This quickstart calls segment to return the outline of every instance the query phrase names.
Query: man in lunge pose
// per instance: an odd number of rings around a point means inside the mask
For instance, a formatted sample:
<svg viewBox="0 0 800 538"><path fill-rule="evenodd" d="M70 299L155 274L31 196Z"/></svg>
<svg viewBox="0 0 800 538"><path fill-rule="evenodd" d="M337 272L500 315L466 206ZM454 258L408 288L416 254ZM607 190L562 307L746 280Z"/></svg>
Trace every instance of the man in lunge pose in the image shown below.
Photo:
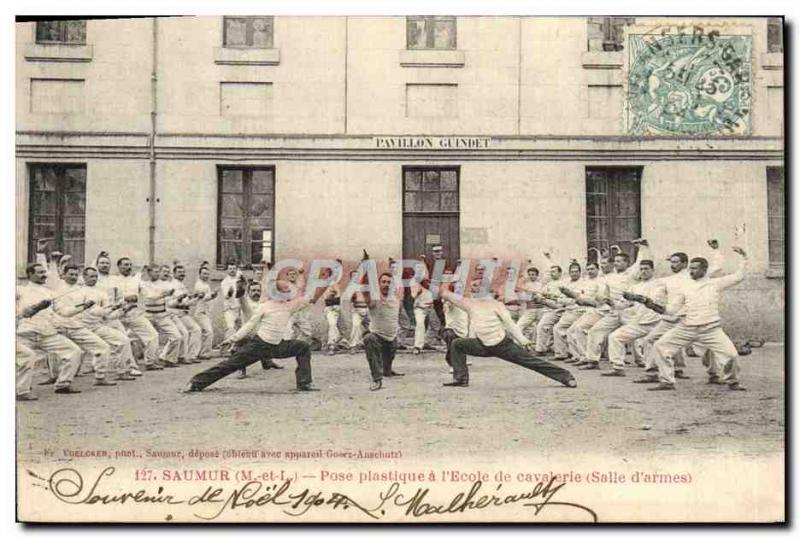
<svg viewBox="0 0 800 538"><path fill-rule="evenodd" d="M690 345L698 344L711 353L712 365L709 382L715 385L716 369L717 365L723 373L723 381L732 390L747 390L739 384L738 351L722 328L719 310L719 292L743 281L747 260L745 251L737 246L732 249L741 256L739 269L733 274L713 279L708 276L709 263L707 259L699 257L690 259L689 271L692 281L686 284L677 300L667 308L645 298L643 304L659 313L673 314L680 310L684 315L677 325L671 329L658 340L654 347L659 374L660 384L647 390L675 390L675 381L673 355Z"/></svg>
<svg viewBox="0 0 800 538"><path fill-rule="evenodd" d="M443 299L467 312L470 320L470 330L475 333L475 338L459 338L452 342L450 356L454 372L454 380L443 385L449 387L466 387L469 383L469 377L466 356L497 357L542 374L572 388L577 387L577 382L569 371L542 359L535 357L531 352L533 347L513 322L504 305L487 293L481 293L481 281L473 281L470 287L471 297L462 297L444 288L441 293ZM518 341L524 348L513 341Z"/></svg>
<svg viewBox="0 0 800 538"><path fill-rule="evenodd" d="M245 286L245 280L242 276L237 285L237 290L236 294L239 298L242 315L246 321L256 314L261 295L261 284L257 281L252 281L246 284L247 289L247 293L240 293L239 286ZM263 357L260 362L263 370L276 369L284 369L276 364L268 357ZM243 379L247 377L246 367L242 367L237 379Z"/></svg>
<svg viewBox="0 0 800 538"><path fill-rule="evenodd" d="M297 362L295 373L297 390L303 392L319 390L312 386L311 353L309 344L303 341L284 338L291 315L315 302L325 293L327 288L316 288L310 298L304 292L305 284L300 276L294 285L284 280L277 280L275 284L279 293L275 295L268 293L268 299L259 303L256 313L234 334L223 341L221 345L243 342L229 358L210 368L194 376L181 392L198 392L236 371L266 357L273 359L295 357Z"/></svg>
<svg viewBox="0 0 800 538"><path fill-rule="evenodd" d="M397 295L396 289L392 289L393 277L390 273L382 273L378 280L380 297L372 297L370 291L363 292L369 309L369 331L363 340L372 378L370 389L374 391L382 388L383 377L403 376L404 375L394 371L392 367L397 348L397 335L399 327L399 315L401 302Z"/></svg>

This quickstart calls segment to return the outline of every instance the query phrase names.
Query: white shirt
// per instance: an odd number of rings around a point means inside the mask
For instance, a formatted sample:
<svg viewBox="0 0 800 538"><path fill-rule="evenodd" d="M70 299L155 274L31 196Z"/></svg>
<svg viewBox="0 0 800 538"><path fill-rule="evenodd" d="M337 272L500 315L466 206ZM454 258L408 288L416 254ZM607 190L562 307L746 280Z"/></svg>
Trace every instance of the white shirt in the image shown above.
<svg viewBox="0 0 800 538"><path fill-rule="evenodd" d="M17 333L23 335L31 335L48 336L57 334L53 310L52 305L40 311L30 318L21 318L17 327ZM52 300L54 295L51 289L43 285L36 284L29 281L26 285L16 287L16 315L21 316L24 309L28 308L44 300Z"/></svg>
<svg viewBox="0 0 800 538"><path fill-rule="evenodd" d="M492 346L500 344L509 332L515 340L522 345L529 345L529 341L516 326L504 305L490 296L482 298L465 298L457 299L456 306L466 310L469 316L470 333L473 333L485 346Z"/></svg>
<svg viewBox="0 0 800 538"><path fill-rule="evenodd" d="M698 280L692 280L685 285L682 293L673 308L678 305L684 314L683 324L690 326L700 326L720 321L719 306L719 297L721 291L738 283L743 280L747 261L743 258L740 263L738 270L733 274L715 278L704 277Z"/></svg>
<svg viewBox="0 0 800 538"><path fill-rule="evenodd" d="M445 301L443 305L445 320L445 328L451 329L460 337L466 337L469 333L469 316L467 312L449 302Z"/></svg>
<svg viewBox="0 0 800 538"><path fill-rule="evenodd" d="M255 331L256 335L265 342L272 344L278 344L283 340L291 315L295 312L309 305L309 300L303 296L293 300L281 302L273 301L266 301L259 304L255 314L232 336L232 340L239 341Z"/></svg>
<svg viewBox="0 0 800 538"><path fill-rule="evenodd" d="M236 296L236 287L239 277L238 272L237 275L232 277L227 274L220 284L220 294L223 299L223 310L238 310L240 305L237 297ZM231 293L231 297L227 297L229 293Z"/></svg>
<svg viewBox="0 0 800 538"><path fill-rule="evenodd" d="M661 318L659 314L640 303L636 302L629 302L623 298L624 303L631 305L621 312L621 319L627 323L636 323L642 325L652 324L658 322ZM647 281L639 281L628 290L632 293L644 296L661 305L665 304L666 294L666 289L663 282L652 278Z"/></svg>
<svg viewBox="0 0 800 538"><path fill-rule="evenodd" d="M105 324L107 320L120 311L115 310L113 314L107 310L111 306L111 302L107 293L107 289L100 289L97 284L91 287L83 286L83 293L84 301L94 301L95 303L90 309L86 310L79 315L84 326L91 329Z"/></svg>
<svg viewBox="0 0 800 538"><path fill-rule="evenodd" d="M203 297L198 299L198 301L195 306L194 314L208 314L208 303L213 292L209 284L199 279L195 282L194 289L194 294L203 294Z"/></svg>
<svg viewBox="0 0 800 538"><path fill-rule="evenodd" d="M131 296L139 297L141 286L143 282L140 274L132 274L125 276L120 274L110 277L108 281L104 282L104 285L117 290L114 294L118 294L120 298ZM128 311L123 318L133 319L141 315L143 311L140 304Z"/></svg>

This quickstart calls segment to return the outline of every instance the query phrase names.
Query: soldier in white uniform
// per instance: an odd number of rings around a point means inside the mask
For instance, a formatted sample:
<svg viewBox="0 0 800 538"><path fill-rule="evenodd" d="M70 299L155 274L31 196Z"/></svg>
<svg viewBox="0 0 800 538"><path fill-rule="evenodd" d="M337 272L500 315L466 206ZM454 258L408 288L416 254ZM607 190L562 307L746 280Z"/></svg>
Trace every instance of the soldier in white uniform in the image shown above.
<svg viewBox="0 0 800 538"><path fill-rule="evenodd" d="M202 329L189 314L190 309L196 304L197 298L190 294L185 284L186 271L183 265L177 264L172 269L173 277L169 284L174 291L167 304L174 309L173 320L186 330L186 360L190 363L199 363L202 344Z"/></svg>
<svg viewBox="0 0 800 538"><path fill-rule="evenodd" d="M639 245L635 262L631 265L628 255L620 251L614 257L615 272L605 276L605 283L606 295L603 299L604 304L598 305L598 309L603 312L603 317L595 323L589 331L586 352L586 364L579 367L585 370L596 369L600 368L599 364L604 345L609 334L622 325L619 314L613 307L616 301L623 300L622 293L628 290L637 280L639 272L639 263L647 249L647 242L643 239L634 240L634 245Z"/></svg>
<svg viewBox="0 0 800 538"><path fill-rule="evenodd" d="M363 338L365 330L369 322L369 311L367 302L362 292L355 291L349 299L351 304L351 331L349 341L349 346L351 351L356 351L363 348ZM349 274L351 280L358 274L357 271L353 271Z"/></svg>
<svg viewBox="0 0 800 538"><path fill-rule="evenodd" d="M159 370L163 368L158 363L159 342L158 333L145 315L144 309L139 302L142 282L141 275L133 273L133 263L128 257L122 257L117 260L118 275L110 278L110 285L105 281L99 282L98 286L113 290L112 295L116 303L117 295L126 302L135 305L119 317L124 328L131 332L140 342L142 346L145 364L145 368L149 370Z"/></svg>
<svg viewBox="0 0 800 538"><path fill-rule="evenodd" d="M414 334L414 344L411 352L416 355L420 354L425 346L428 321L428 317L433 309L433 296L429 289L430 281L426 279L419 283L412 283L411 288L411 297L413 301L414 321L415 321Z"/></svg>
<svg viewBox="0 0 800 538"><path fill-rule="evenodd" d="M546 307L538 301L532 300L525 301L525 309L521 314L517 324L518 329L535 344L535 329L542 316L546 311ZM540 278L540 273L537 267L529 266L526 271L527 278L519 284L519 290L531 296L541 293L544 285ZM531 327L534 329L529 336L527 333Z"/></svg>
<svg viewBox="0 0 800 538"><path fill-rule="evenodd" d="M199 326L201 330L201 343L199 357L200 360L205 360L210 358L212 352L214 335L213 328L209 315L209 308L208 303L217 297L217 292L212 290L209 283L210 275L210 270L206 265L202 265L198 272L198 278L194 286L194 293L196 300L193 315L195 321Z"/></svg>
<svg viewBox="0 0 800 538"><path fill-rule="evenodd" d="M743 281L747 258L745 251L737 246L732 249L742 257L738 269L734 274L711 279L708 274L709 262L704 258L697 257L690 260L689 270L692 281L683 288L677 300L666 309L662 309L655 305L657 310L664 310L667 314L684 313L681 321L657 341L654 347L659 374L660 384L648 390L674 390L675 378L672 358L676 353L690 345L697 343L712 354L711 359L721 370L723 374L722 382L727 384L731 390L746 390L739 383L738 351L722 328L719 307L720 292ZM652 308L655 304L651 301L643 304Z"/></svg>
<svg viewBox="0 0 800 538"><path fill-rule="evenodd" d="M632 302L633 298L649 299L659 304L663 304L666 298L666 291L662 283L653 279L654 265L652 260L640 260L639 281L631 287L629 291L623 292L623 298L615 303L622 325L608 336L608 353L612 370L600 375L607 376L625 376L625 366L626 346L638 339L648 334L659 321L659 316L651 310L638 303Z"/></svg>
<svg viewBox="0 0 800 538"><path fill-rule="evenodd" d="M567 339L569 352L572 358L566 360L566 362L578 365L588 364L585 359L588 334L589 329L602 318L603 312L599 310L598 305L604 304L603 299L607 294L605 283L605 273L601 275L598 271L598 264L602 272L604 265L607 269L612 267L608 260L601 258L600 263L588 262L586 279L593 283L581 296L576 298L577 304L584 306L584 312L570 327L567 331ZM588 292L594 288L594 295Z"/></svg>
<svg viewBox="0 0 800 538"><path fill-rule="evenodd" d="M77 266L69 264L64 267L62 285L58 291L53 303L53 310L56 315L54 319L58 331L79 346L83 352L91 356L92 360L92 367L95 379L95 385L102 386L110 386L117 384L107 379L112 351L112 347L96 334L87 328L83 321L82 316L72 315L75 311L82 312L94 306L94 301L85 299L85 286L78 286L79 270ZM59 315L62 311L67 312L66 316Z"/></svg>
<svg viewBox="0 0 800 538"><path fill-rule="evenodd" d="M236 285L241 275L235 262L229 261L226 266L226 275L221 282L219 291L223 301L223 313L226 329L225 338L230 337L240 327L242 317L239 302L236 296Z"/></svg>
<svg viewBox="0 0 800 538"><path fill-rule="evenodd" d="M16 288L16 315L18 322L16 330L17 341L16 356L17 370L16 391L18 400L37 400L31 391L34 364L37 352L53 354L57 359L55 371L57 378L52 381L56 392L69 394L81 392L70 387L71 383L80 366L82 350L73 342L57 332L52 307L54 295L44 284L47 278L47 270L43 265L36 263L26 267L27 284ZM81 311L76 311L71 315L77 315ZM62 316L68 313L62 310Z"/></svg>
<svg viewBox="0 0 800 538"><path fill-rule="evenodd" d="M148 319L160 336L164 338L165 342L158 352L158 364L168 368L177 367L181 343L182 334L173 321L171 316L167 309L166 298L172 294L173 290L160 280L160 267L155 264L147 268L148 280L142 280L140 286L145 311ZM148 370L154 368L147 366Z"/></svg>
<svg viewBox="0 0 800 538"><path fill-rule="evenodd" d="M539 356L546 354L551 343L552 339L552 330L561 317L562 311L556 308L549 308L542 315L537 325L535 346L536 352ZM565 298L559 289L563 285L562 274L562 268L558 265L552 265L550 269L550 279L543 287L540 293L541 296L550 301L558 301Z"/></svg>
<svg viewBox="0 0 800 538"><path fill-rule="evenodd" d="M573 324L584 314L587 307L582 303L581 299L595 297L597 289L596 277L598 268L595 264L586 264L587 277L581 277L581 265L574 261L569 265L569 273L570 281L559 290L567 297L563 300L564 310L558 322L553 328L554 348L554 355L553 360L560 361L566 361L569 357L569 332Z"/></svg>
<svg viewBox="0 0 800 538"><path fill-rule="evenodd" d="M341 333L338 326L341 314L341 292L338 283L333 283L328 289L323 297L324 305L324 313L328 328L326 348L329 355L334 355L337 349L344 344ZM332 269L325 267L321 274L321 278L328 279L333 275ZM341 264L341 260L337 261Z"/></svg>
<svg viewBox="0 0 800 538"><path fill-rule="evenodd" d="M298 340L303 341L311 345L313 341L313 327L311 321L311 312L308 306L294 311L291 316L285 337L286 340ZM297 285L300 280L300 274L303 272L294 268L289 268L286 272L286 280L291 285Z"/></svg>
<svg viewBox="0 0 800 538"><path fill-rule="evenodd" d="M81 319L85 327L90 330L110 346L111 354L109 372L116 372L116 380L134 381L137 376L131 375L131 371L136 369L136 365L131 348L130 341L125 332L117 329L111 325L112 321L118 320L123 308L130 308L134 306L123 301L112 304L106 291L96 286L98 271L92 267L86 267L83 272L84 286L82 293L84 298L84 303L95 303L92 307L84 311L81 315Z"/></svg>
<svg viewBox="0 0 800 538"><path fill-rule="evenodd" d="M245 321L257 314L262 291L260 282L256 281L251 281L247 287L247 293L239 295L237 288L237 295L239 298L241 308ZM270 358L266 356L261 358L262 370L277 369L283 369L283 366L279 366ZM247 377L246 366L241 368L240 373L236 378L243 379Z"/></svg>
<svg viewBox="0 0 800 538"><path fill-rule="evenodd" d="M467 312L469 316L470 330L475 334L475 338L458 338L452 343L450 356L453 368L453 381L443 385L449 387L467 387L469 383L469 374L466 359L468 355L484 357L496 357L537 372L558 381L568 387L574 388L578 384L570 372L558 366L536 357L531 352L533 345L519 330L503 305L489 294L477 296L480 290L481 282L476 280L470 286L471 297L460 297L446 289L442 289L442 298Z"/></svg>

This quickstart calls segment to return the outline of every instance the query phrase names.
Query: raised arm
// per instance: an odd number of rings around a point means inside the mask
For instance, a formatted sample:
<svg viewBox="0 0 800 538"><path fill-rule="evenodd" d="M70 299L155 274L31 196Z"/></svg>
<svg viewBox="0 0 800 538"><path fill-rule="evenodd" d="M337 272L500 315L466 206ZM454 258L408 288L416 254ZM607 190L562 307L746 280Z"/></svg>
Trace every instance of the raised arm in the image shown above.
<svg viewBox="0 0 800 538"><path fill-rule="evenodd" d="M745 251L739 247L733 247L733 249L740 257L739 265L736 272L732 273L732 274L712 279L714 286L721 290L728 288L741 282L744 278L748 260Z"/></svg>

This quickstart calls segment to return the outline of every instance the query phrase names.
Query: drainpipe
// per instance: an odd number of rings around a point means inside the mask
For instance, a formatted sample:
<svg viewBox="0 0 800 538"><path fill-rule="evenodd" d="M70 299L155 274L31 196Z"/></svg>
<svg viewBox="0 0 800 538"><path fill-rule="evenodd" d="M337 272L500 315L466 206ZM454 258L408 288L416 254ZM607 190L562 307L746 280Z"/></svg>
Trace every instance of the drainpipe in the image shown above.
<svg viewBox="0 0 800 538"><path fill-rule="evenodd" d="M149 205L148 262L148 264L152 264L155 259L155 234L156 226L155 222L156 212L156 162L155 145L157 114L157 64L158 42L158 21L155 16L152 20L152 59L151 82L151 109L150 113L151 123L149 142L149 195L148 199Z"/></svg>

